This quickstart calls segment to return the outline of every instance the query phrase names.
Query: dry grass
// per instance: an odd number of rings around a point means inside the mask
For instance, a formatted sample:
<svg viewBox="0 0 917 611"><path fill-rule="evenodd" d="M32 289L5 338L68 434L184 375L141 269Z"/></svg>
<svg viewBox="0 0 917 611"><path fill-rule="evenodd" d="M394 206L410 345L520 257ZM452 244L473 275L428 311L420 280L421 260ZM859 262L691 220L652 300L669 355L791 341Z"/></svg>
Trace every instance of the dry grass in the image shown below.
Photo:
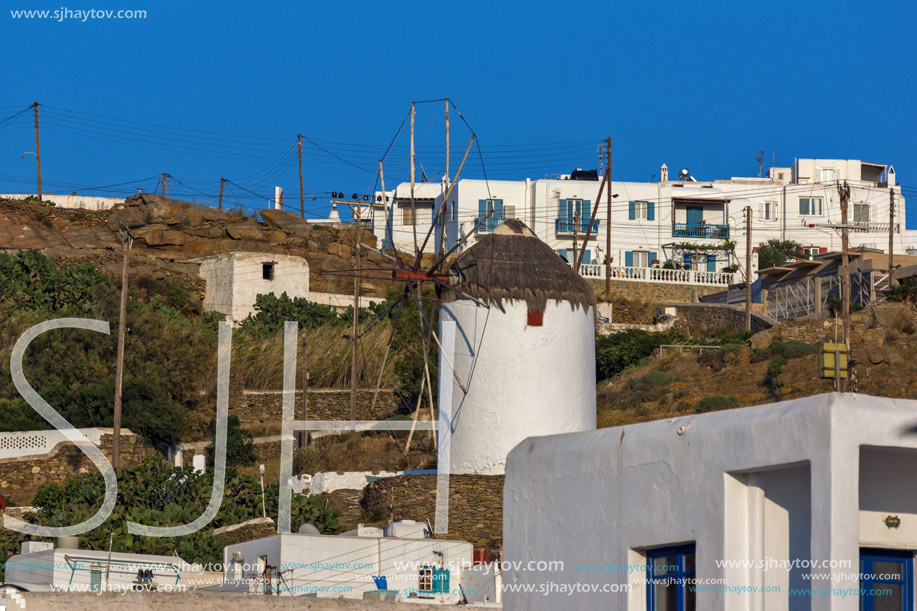
<svg viewBox="0 0 917 611"><path fill-rule="evenodd" d="M283 348L283 333L278 333L273 337L264 339L239 333L233 341L232 372L233 384L251 390L277 390L282 388ZM349 327L327 325L307 332L307 355L310 387L333 388L349 388L351 371L351 339L343 336L350 331ZM358 356L358 384L365 387L374 387L378 378L379 370L390 332L390 323L386 321L377 325L360 340ZM382 380L383 387L393 387L398 383L393 371L393 359L390 353ZM301 369L301 359L296 366Z"/></svg>

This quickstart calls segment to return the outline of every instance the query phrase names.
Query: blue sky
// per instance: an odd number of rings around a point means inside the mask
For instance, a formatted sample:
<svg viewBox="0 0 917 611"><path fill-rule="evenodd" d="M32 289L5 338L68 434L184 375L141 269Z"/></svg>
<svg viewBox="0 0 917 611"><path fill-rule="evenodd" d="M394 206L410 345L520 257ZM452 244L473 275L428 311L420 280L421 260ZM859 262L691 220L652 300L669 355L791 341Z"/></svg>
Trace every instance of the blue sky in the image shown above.
<svg viewBox="0 0 917 611"><path fill-rule="evenodd" d="M375 184L377 161L405 118L411 101L450 97L479 138L489 178L534 178L596 165L596 144L610 134L614 139L614 177L619 180L650 180L664 161L672 168L688 167L699 180L757 174L756 153L786 165L797 157L853 158L895 165L901 184L917 186L917 152L913 146L917 85L911 77L917 53L912 33L917 11L913 3L795 2L748 3L602 2L574 6L543 2L464 2L447 5L427 2L248 3L223 1L218 8L194 2L157 3L146 0L96 0L86 5L14 0L5 4L0 41L4 83L0 106L0 191L27 191L35 176L34 145L30 112L2 122L35 100L43 104L41 142L45 190L62 192L118 184L96 192L124 195L153 188L155 175L167 171L174 179L167 190L186 199L215 199L221 175L232 180L225 199L259 207L276 182L298 201L298 178L293 150L298 132L306 138L304 180L312 215L324 216L330 191L367 193ZM442 104L417 106L418 159L430 177L443 166ZM7 9L62 9L146 9L147 19L15 20ZM407 177L407 133L402 131L386 161L387 186ZM453 174L471 132L452 114ZM481 162L475 153L462 175L481 176Z"/></svg>

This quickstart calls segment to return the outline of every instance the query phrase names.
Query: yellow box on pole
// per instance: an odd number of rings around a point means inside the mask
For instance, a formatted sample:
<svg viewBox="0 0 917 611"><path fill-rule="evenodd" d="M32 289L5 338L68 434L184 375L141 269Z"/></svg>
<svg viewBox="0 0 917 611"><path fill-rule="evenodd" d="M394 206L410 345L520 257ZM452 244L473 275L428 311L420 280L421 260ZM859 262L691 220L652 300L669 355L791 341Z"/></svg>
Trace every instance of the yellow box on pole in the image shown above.
<svg viewBox="0 0 917 611"><path fill-rule="evenodd" d="M847 377L848 358L846 345L842 343L823 342L820 346L819 356L820 376L824 378L834 379L838 377L845 380Z"/></svg>

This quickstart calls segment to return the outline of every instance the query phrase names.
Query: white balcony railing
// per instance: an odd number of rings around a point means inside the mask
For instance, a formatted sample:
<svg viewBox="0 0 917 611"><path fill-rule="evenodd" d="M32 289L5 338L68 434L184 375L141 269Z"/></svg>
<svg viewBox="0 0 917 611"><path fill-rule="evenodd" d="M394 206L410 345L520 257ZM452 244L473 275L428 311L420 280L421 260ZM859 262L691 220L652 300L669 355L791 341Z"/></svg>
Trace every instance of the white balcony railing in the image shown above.
<svg viewBox="0 0 917 611"><path fill-rule="evenodd" d="M611 266L611 279L641 282L699 285L715 285L725 287L740 281L739 274L723 272L713 272L694 270L683 270L641 267L629 267ZM583 264L580 268L580 275L587 278L605 278L605 265Z"/></svg>

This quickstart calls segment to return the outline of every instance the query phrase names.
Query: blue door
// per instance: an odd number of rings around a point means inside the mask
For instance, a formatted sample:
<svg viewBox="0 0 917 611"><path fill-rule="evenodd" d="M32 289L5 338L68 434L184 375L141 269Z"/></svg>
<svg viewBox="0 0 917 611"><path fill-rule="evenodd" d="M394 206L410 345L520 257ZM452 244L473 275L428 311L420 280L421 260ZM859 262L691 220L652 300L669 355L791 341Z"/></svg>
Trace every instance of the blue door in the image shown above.
<svg viewBox="0 0 917 611"><path fill-rule="evenodd" d="M703 207L699 206L687 206L686 209L686 221L689 226L695 225L699 225L703 220Z"/></svg>
<svg viewBox="0 0 917 611"><path fill-rule="evenodd" d="M913 552L877 549L863 549L860 554L861 586L861 611L909 611L914 608L913 585Z"/></svg>
<svg viewBox="0 0 917 611"><path fill-rule="evenodd" d="M716 272L717 259L715 255L707 255L706 260L706 266L707 272Z"/></svg>

